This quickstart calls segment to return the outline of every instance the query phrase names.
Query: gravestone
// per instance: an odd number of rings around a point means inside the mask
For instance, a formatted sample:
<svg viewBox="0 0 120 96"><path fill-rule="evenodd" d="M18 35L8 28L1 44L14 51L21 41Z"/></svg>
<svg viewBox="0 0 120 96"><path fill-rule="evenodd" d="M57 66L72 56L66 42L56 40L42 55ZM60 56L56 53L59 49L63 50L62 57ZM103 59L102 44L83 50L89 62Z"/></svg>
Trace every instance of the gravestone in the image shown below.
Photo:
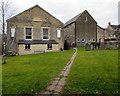
<svg viewBox="0 0 120 96"><path fill-rule="evenodd" d="M106 43L102 42L100 48L102 50L106 49L105 48L105 44Z"/></svg>
<svg viewBox="0 0 120 96"><path fill-rule="evenodd" d="M111 46L109 42L108 41L105 45L105 49L110 49L110 45Z"/></svg>
<svg viewBox="0 0 120 96"><path fill-rule="evenodd" d="M117 45L116 42L112 42L110 46L110 49L114 49L113 50L117 49Z"/></svg>
<svg viewBox="0 0 120 96"><path fill-rule="evenodd" d="M86 52L87 51L91 50L91 48L90 44L86 43L85 48Z"/></svg>

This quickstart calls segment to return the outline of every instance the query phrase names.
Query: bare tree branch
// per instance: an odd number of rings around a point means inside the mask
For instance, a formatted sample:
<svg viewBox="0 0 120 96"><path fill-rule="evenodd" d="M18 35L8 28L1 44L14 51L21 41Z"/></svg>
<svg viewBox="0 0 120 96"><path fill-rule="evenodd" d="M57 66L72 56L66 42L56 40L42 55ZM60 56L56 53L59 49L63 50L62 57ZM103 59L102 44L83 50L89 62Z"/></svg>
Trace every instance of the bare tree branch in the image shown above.
<svg viewBox="0 0 120 96"><path fill-rule="evenodd" d="M7 20L9 16L13 14L10 14L10 10L12 12L10 7L10 3L8 1L4 2L6 1L2 1L1 3L0 1L0 27L2 34L2 52L3 60L2 60L4 65L5 64L6 64L5 54L6 52L6 39L5 41L6 35L5 37L6 29L6 24L7 26L6 20Z"/></svg>

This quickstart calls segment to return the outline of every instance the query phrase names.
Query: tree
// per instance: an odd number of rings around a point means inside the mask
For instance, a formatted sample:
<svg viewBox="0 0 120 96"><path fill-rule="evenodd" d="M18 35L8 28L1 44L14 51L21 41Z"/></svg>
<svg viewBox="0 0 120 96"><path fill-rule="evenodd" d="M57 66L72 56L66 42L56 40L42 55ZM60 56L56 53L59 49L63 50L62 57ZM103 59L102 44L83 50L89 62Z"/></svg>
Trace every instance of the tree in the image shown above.
<svg viewBox="0 0 120 96"><path fill-rule="evenodd" d="M0 9L1 13L1 25L2 29L1 27L2 31L2 57L3 55L2 59L2 63L5 64L6 64L5 51L5 6L3 1L1 4L1 11Z"/></svg>
<svg viewBox="0 0 120 96"><path fill-rule="evenodd" d="M0 30L2 34L2 63L5 64L6 64L6 55L5 57L6 51L6 33L5 35L6 31L6 20L9 19L7 18L11 16L11 12L12 12L14 11L11 11L10 4L8 1L4 2L6 1L1 1L0 4L0 11L1 15L0 13L0 18L1 22L0 20L0 25L1 29L0 27L1 30Z"/></svg>

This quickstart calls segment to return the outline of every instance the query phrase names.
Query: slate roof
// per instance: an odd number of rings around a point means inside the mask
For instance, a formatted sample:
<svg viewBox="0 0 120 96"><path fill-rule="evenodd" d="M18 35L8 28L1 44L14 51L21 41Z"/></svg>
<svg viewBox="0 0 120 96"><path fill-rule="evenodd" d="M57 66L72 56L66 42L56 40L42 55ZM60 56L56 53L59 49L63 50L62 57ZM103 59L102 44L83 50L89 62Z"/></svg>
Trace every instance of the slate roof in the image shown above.
<svg viewBox="0 0 120 96"><path fill-rule="evenodd" d="M114 29L118 29L118 25L109 25Z"/></svg>
<svg viewBox="0 0 120 96"><path fill-rule="evenodd" d="M64 28L65 27L75 22L76 22L77 19L85 12L87 12L92 18L96 23L97 23L93 17L92 17L86 9L85 11L84 11L71 19L69 21L64 24Z"/></svg>
<svg viewBox="0 0 120 96"><path fill-rule="evenodd" d="M64 28L65 27L70 24L74 22L79 18L82 13L79 14L71 19L67 22L64 24Z"/></svg>
<svg viewBox="0 0 120 96"><path fill-rule="evenodd" d="M107 29L106 28L102 28L101 26L97 25L97 26L103 30Z"/></svg>
<svg viewBox="0 0 120 96"><path fill-rule="evenodd" d="M20 40L19 39L18 44L57 44L59 43L54 40Z"/></svg>

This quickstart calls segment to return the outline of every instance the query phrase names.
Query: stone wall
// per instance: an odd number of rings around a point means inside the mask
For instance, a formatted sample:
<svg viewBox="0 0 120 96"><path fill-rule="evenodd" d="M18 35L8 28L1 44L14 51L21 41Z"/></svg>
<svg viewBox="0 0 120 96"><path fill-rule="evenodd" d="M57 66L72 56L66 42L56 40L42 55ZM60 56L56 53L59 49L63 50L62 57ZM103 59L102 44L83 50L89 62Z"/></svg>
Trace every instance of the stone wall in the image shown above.
<svg viewBox="0 0 120 96"><path fill-rule="evenodd" d="M97 41L98 43L100 39L101 42L104 42L105 36L105 29L104 29L99 26L97 26Z"/></svg>
<svg viewBox="0 0 120 96"><path fill-rule="evenodd" d="M68 26L64 28L64 38L67 42L69 45L70 46L76 45L75 44L75 23L73 23Z"/></svg>
<svg viewBox="0 0 120 96"><path fill-rule="evenodd" d="M35 6L19 14L12 18L7 20L7 40L8 42L11 41L11 28L14 27L15 27L16 32L14 38L15 43L14 41L15 45L16 43L15 49L16 49L16 53L20 53L17 51L18 49L17 44L20 39L25 39L25 28L28 27L32 28L33 32L32 30L32 40L40 40L44 39L42 37L42 28L46 28L46 26L49 30L49 40L56 40L54 41L58 42L58 49L63 48L64 46L63 29L63 23L54 17L43 9L41 8L37 5L38 6ZM61 36L59 39L57 36L57 28L60 28L61 30Z"/></svg>
<svg viewBox="0 0 120 96"><path fill-rule="evenodd" d="M81 16L77 19L76 24L76 41L77 43L79 38L79 42L83 42L84 41L86 43L90 41L94 41L92 40L96 41L97 37L97 24L95 20L94 22L94 20L91 16L86 10L82 15L81 13Z"/></svg>
<svg viewBox="0 0 120 96"><path fill-rule="evenodd" d="M19 45L19 50L18 48L19 52L19 55L30 54L37 53L46 52L59 51L59 49L58 44L52 44L52 49L47 49L47 44L31 44L31 48L29 50L25 50L25 46L26 45L23 44Z"/></svg>
<svg viewBox="0 0 120 96"><path fill-rule="evenodd" d="M87 11L84 11L79 17L77 16L72 19L75 19L77 17L77 19L73 22L72 22L69 24L65 26L64 31L64 35L65 39L69 45L69 46L73 46L76 45L77 47L81 46L85 46L85 44L91 40L92 41L96 41L97 39L97 23Z"/></svg>

